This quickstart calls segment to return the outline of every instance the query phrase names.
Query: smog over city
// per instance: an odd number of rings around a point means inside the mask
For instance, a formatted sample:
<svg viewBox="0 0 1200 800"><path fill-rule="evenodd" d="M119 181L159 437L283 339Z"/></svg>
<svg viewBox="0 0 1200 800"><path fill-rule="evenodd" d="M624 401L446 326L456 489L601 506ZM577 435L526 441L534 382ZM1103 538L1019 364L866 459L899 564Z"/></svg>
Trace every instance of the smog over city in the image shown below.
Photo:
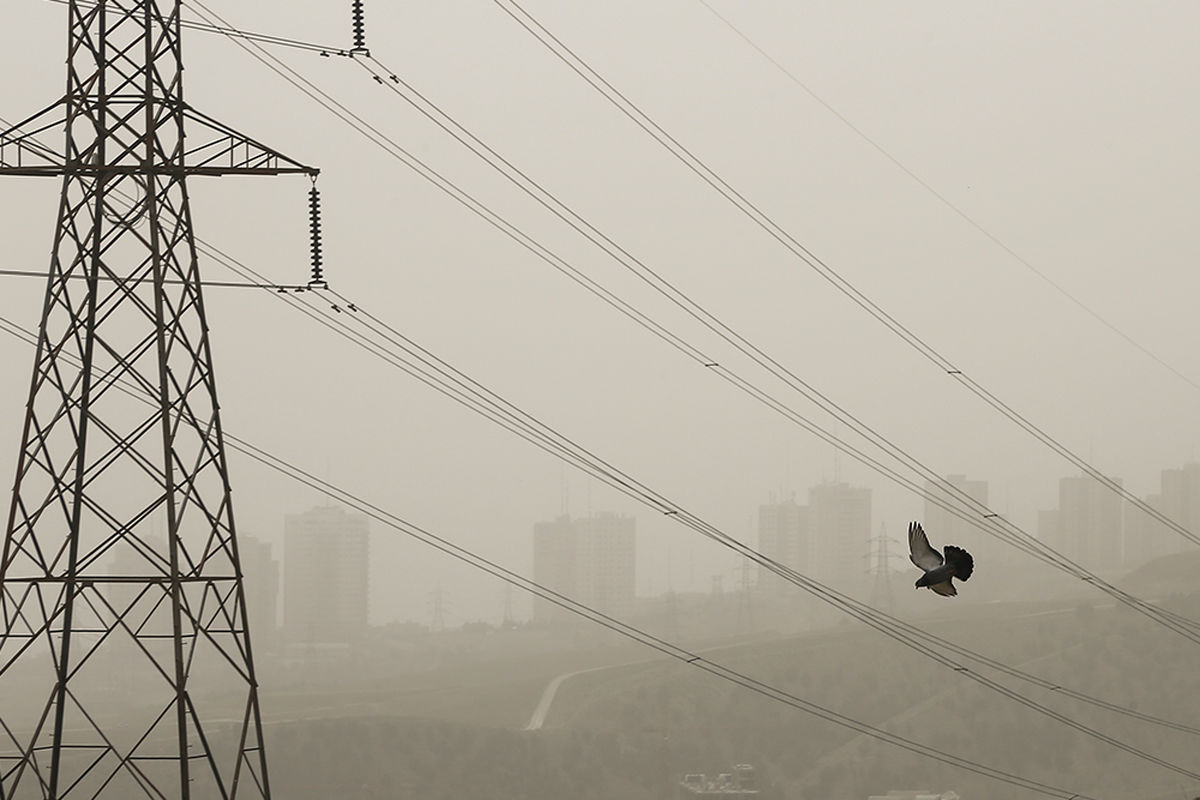
<svg viewBox="0 0 1200 800"><path fill-rule="evenodd" d="M0 458L9 474L0 593L0 798L660 800L725 797L765 800L1200 800L1200 321L1198 5L1184 2L872 2L443 0L435 3L191 0L8 0L0 33Z"/></svg>

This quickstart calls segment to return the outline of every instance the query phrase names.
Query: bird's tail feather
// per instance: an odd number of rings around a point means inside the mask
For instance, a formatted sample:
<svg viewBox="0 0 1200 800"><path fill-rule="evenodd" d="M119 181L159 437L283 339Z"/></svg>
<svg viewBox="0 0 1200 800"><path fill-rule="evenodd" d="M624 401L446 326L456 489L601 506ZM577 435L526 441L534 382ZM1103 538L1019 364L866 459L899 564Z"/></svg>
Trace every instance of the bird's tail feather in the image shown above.
<svg viewBox="0 0 1200 800"><path fill-rule="evenodd" d="M964 581L968 580L973 572L973 558L968 552L954 545L948 545L944 548L946 564L954 567L954 577Z"/></svg>

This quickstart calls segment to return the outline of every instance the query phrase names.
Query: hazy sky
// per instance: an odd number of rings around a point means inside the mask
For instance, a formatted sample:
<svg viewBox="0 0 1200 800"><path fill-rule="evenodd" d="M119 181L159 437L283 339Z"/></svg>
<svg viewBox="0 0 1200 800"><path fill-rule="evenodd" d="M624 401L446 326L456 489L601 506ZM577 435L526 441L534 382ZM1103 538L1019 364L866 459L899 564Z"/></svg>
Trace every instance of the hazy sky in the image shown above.
<svg viewBox="0 0 1200 800"><path fill-rule="evenodd" d="M1196 278L1200 57L1193 41L1200 10L1194 3L983 2L825 3L710 1L821 98L1014 251L1128 335L1198 383ZM1066 299L900 171L695 0L616 0L589 4L528 0L522 5L677 138L833 268L994 393L1140 495L1157 490L1159 470L1198 458L1197 389L1168 372ZM897 537L922 504L696 366L521 249L218 35L189 31L184 42L190 104L322 171L327 278L334 287L471 376L690 509L753 544L756 505L835 477L875 488L875 522ZM492 1L442 0L436 3L366 3L372 53L616 241L780 361L934 469L991 481L992 507L1033 532L1037 510L1055 505L1058 477L1075 472L870 319L690 173L545 50ZM713 573L734 584L734 557L579 474L310 322L263 291L213 289L206 294L226 429L384 507L519 571L529 572L532 523L560 512L610 509L638 515L641 592L708 587ZM781 390L511 186L348 60L282 49L277 54L340 101L598 281L773 392ZM192 181L197 236L284 283L307 279L306 179L293 177ZM373 619L426 619L435 586L444 587L448 622L499 614L503 587L374 524ZM0 43L0 117L17 120L58 98L64 84L65 9L58 4L10 1ZM54 180L6 179L0 187L2 268L46 268L59 186ZM346 3L214 0L209 5L241 28L338 46L350 44ZM237 455L231 456L239 530L280 542L283 518L322 499ZM14 467L32 350L0 337L0 471ZM1 278L0 316L35 328L43 287L37 279ZM232 279L209 261L207 278ZM798 396L793 406L826 422Z"/></svg>

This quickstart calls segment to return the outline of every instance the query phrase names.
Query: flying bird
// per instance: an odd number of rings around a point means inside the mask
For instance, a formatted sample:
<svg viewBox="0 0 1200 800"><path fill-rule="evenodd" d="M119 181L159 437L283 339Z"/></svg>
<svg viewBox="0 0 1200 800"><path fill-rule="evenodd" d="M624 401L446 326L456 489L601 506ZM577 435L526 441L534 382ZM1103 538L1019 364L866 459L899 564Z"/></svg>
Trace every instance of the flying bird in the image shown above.
<svg viewBox="0 0 1200 800"><path fill-rule="evenodd" d="M908 529L911 562L924 571L924 575L916 581L915 588L926 587L942 596L957 596L957 591L951 579L968 580L973 571L973 559L968 552L954 545L945 545L944 550L944 557L931 547L921 524L917 522L911 522Z"/></svg>

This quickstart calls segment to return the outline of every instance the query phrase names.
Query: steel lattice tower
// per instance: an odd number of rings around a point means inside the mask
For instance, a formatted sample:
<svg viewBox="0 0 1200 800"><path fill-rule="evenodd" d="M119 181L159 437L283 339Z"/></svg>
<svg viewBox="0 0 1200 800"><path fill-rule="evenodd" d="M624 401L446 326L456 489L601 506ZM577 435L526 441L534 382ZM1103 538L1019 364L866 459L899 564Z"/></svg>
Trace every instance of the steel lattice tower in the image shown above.
<svg viewBox="0 0 1200 800"><path fill-rule="evenodd" d="M871 544L876 546L874 550L874 562L872 570L873 582L870 600L870 605L889 614L894 611L894 603L891 582L892 569L889 548L891 541L886 534L886 526L881 524L879 536L871 540Z"/></svg>
<svg viewBox="0 0 1200 800"><path fill-rule="evenodd" d="M188 108L183 99L179 0L69 2L68 78L64 99L0 136L0 174L62 177L62 194L0 573L0 798L266 798L270 795L255 675L206 319L186 185L189 175L316 173ZM65 126L65 153L56 155L34 137Z"/></svg>

